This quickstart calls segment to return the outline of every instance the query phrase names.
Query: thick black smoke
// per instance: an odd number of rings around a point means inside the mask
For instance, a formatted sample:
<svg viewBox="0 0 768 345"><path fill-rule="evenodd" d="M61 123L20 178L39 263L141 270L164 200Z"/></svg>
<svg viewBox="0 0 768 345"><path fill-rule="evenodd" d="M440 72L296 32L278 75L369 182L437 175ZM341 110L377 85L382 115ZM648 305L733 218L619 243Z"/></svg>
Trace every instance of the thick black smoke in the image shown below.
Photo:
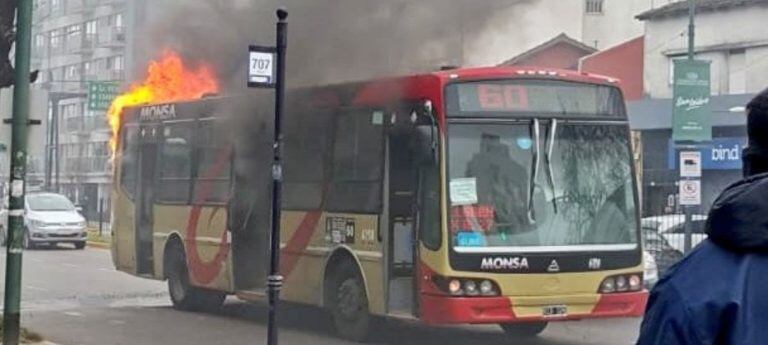
<svg viewBox="0 0 768 345"><path fill-rule="evenodd" d="M156 0L148 3L145 23L136 35L138 48L135 52L135 63L142 65L165 47L174 48L191 60L202 60L213 63L229 91L244 86L247 44L274 45L275 8L282 5L290 11L288 77L292 85L314 85L434 70L444 65L459 65L466 59L468 44L492 28L487 27L497 9L519 6L523 11L525 4L537 2L533 0L252 0L219 0L200 2L173 0Z"/></svg>

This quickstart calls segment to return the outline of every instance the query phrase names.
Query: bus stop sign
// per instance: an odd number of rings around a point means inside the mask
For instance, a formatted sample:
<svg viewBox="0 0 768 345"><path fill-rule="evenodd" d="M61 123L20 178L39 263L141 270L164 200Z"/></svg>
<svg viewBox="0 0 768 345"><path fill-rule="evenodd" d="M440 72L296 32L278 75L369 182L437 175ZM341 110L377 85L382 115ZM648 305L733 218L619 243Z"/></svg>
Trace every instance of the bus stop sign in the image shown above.
<svg viewBox="0 0 768 345"><path fill-rule="evenodd" d="M249 49L248 87L263 88L274 88L276 85L276 74L277 70L276 61L276 49L273 47L267 47L255 46L251 45Z"/></svg>

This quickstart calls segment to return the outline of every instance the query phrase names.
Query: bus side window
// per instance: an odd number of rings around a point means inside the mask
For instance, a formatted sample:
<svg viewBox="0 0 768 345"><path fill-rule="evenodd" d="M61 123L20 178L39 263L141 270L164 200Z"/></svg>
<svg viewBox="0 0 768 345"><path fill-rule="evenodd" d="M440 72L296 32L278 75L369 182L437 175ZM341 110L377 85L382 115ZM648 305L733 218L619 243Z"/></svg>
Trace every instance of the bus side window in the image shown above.
<svg viewBox="0 0 768 345"><path fill-rule="evenodd" d="M438 166L423 166L420 171L419 202L419 213L418 217L419 223L419 237L425 247L431 250L439 250L442 240L441 215L440 180Z"/></svg>
<svg viewBox="0 0 768 345"><path fill-rule="evenodd" d="M229 196L229 191L231 171L231 146L225 139L223 124L210 120L200 121L199 131L197 137L198 160L193 202L204 204L222 204L226 203Z"/></svg>
<svg viewBox="0 0 768 345"><path fill-rule="evenodd" d="M294 113L289 113L289 116L296 116L300 120L286 121L284 147L284 170L285 176L283 188L283 207L292 210L317 210L320 206L322 201L329 156L329 138L332 132L332 114L328 109L314 108L303 111L299 110Z"/></svg>
<svg viewBox="0 0 768 345"><path fill-rule="evenodd" d="M381 208L381 186L383 163L383 125L375 119L373 110L353 110L343 112L337 117L334 144L333 174L331 191L328 196L327 209L331 211L361 213L379 213Z"/></svg>
<svg viewBox="0 0 768 345"><path fill-rule="evenodd" d="M119 161L121 165L120 178L120 182L124 192L125 192L132 201L135 197L135 190L136 186L138 162L137 163L138 153L138 128L134 125L126 125L123 129L121 149L120 153L121 157Z"/></svg>
<svg viewBox="0 0 768 345"><path fill-rule="evenodd" d="M191 176L193 145L194 122L178 122L176 123L168 123L163 127L162 146L160 154L159 167L159 178L157 198L159 202L172 203L189 203L190 199Z"/></svg>

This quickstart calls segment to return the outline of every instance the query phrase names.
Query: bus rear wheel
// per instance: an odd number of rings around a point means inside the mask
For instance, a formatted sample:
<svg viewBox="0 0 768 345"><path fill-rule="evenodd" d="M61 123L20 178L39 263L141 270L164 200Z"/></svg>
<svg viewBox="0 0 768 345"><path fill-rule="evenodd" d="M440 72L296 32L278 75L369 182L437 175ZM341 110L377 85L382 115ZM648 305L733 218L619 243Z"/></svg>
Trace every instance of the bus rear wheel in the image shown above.
<svg viewBox="0 0 768 345"><path fill-rule="evenodd" d="M358 271L350 265L342 265L334 275L331 295L332 299L330 309L336 331L343 338L354 341L362 342L368 339L371 331L372 317L369 312L369 306L363 281Z"/></svg>
<svg viewBox="0 0 768 345"><path fill-rule="evenodd" d="M190 284L188 271L184 254L176 247L171 255L167 256L168 261L168 274L167 272L169 293L174 308L179 310L192 311L212 311L218 309L223 303L227 294L215 291L202 289L195 287Z"/></svg>
<svg viewBox="0 0 768 345"><path fill-rule="evenodd" d="M534 337L538 335L544 331L548 324L547 322L529 322L525 323L519 323L499 324L507 336L512 337L520 337L525 338L530 337Z"/></svg>

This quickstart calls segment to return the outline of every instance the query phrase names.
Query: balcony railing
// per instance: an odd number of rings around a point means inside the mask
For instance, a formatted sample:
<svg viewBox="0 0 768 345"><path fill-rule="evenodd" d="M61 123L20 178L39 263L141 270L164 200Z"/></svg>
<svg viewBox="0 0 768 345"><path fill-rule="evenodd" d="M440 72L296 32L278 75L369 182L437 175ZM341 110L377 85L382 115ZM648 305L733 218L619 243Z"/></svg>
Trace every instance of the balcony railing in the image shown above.
<svg viewBox="0 0 768 345"><path fill-rule="evenodd" d="M123 47L126 41L125 32L124 28L120 27L115 27L111 28L107 28L103 30L99 33L98 42L100 46L114 48Z"/></svg>

